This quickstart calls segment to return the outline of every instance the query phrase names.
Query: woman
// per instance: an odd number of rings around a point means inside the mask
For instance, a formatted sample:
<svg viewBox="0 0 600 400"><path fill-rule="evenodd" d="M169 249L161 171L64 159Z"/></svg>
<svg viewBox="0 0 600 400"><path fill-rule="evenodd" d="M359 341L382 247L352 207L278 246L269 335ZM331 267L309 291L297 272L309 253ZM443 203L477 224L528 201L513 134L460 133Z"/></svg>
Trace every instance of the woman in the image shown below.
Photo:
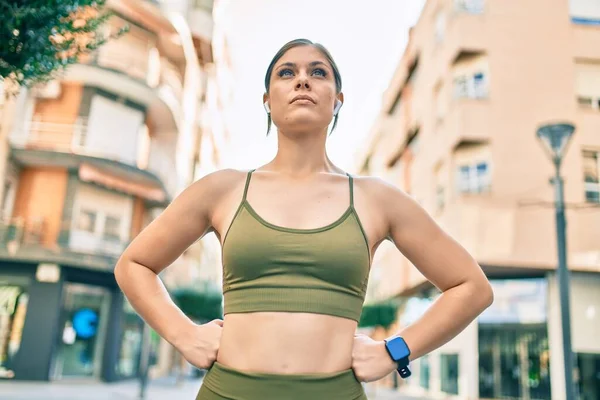
<svg viewBox="0 0 600 400"><path fill-rule="evenodd" d="M406 377L407 363L435 349L454 337L492 302L492 290L480 267L461 246L443 232L418 204L397 188L377 178L349 176L328 159L325 143L332 118L335 126L343 99L340 72L326 48L302 38L285 44L273 59L266 73L264 103L270 129L271 121L278 127L278 152L271 162L253 171L222 170L203 177L181 193L163 213L135 238L118 262L114 273L122 290L140 315L194 366L209 369L197 399L204 400L311 399L344 400L367 399L360 382L376 381L397 369ZM364 298L371 261L379 244L388 238L443 293L422 318L389 340L379 342L355 333ZM223 253L225 318L197 326L174 305L157 275L199 238L212 231L219 237Z"/></svg>

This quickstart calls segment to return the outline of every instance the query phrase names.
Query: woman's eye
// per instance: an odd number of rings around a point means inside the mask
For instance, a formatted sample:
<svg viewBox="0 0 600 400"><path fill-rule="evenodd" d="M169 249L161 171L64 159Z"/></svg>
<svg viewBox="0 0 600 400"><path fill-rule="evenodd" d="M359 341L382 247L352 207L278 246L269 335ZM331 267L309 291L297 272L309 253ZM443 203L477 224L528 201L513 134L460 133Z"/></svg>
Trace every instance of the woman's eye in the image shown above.
<svg viewBox="0 0 600 400"><path fill-rule="evenodd" d="M327 75L326 71L320 68L318 68L314 70L313 73L314 74L324 77Z"/></svg>
<svg viewBox="0 0 600 400"><path fill-rule="evenodd" d="M290 69L281 69L278 74L280 77L291 76L293 75L293 71Z"/></svg>

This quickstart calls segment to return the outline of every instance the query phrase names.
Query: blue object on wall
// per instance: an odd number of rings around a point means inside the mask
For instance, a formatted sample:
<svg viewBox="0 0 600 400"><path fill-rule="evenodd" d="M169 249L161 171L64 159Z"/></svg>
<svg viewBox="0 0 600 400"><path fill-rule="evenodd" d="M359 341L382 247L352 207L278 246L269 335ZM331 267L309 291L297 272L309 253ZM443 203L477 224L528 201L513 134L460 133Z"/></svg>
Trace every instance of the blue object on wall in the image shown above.
<svg viewBox="0 0 600 400"><path fill-rule="evenodd" d="M79 310L74 314L73 319L73 327L78 337L85 339L91 338L96 334L97 330L98 314L93 310L88 308L84 308Z"/></svg>

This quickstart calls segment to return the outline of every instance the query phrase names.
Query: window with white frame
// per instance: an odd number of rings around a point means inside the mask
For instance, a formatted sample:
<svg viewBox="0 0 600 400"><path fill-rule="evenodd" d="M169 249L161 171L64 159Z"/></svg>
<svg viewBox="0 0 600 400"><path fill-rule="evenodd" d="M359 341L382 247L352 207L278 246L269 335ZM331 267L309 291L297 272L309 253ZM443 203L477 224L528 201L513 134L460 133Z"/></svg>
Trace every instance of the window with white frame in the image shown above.
<svg viewBox="0 0 600 400"><path fill-rule="evenodd" d="M596 25L600 25L600 2L597 0L569 0L569 5L571 18L573 22L577 24Z"/></svg>
<svg viewBox="0 0 600 400"><path fill-rule="evenodd" d="M97 212L92 210L86 209L81 209L77 217L77 229L81 231L92 233L96 232L97 220Z"/></svg>
<svg viewBox="0 0 600 400"><path fill-rule="evenodd" d="M118 216L106 215L104 220L104 224L103 235L104 239L113 241L117 241L117 242L121 240L120 228L121 222L121 218Z"/></svg>
<svg viewBox="0 0 600 400"><path fill-rule="evenodd" d="M83 252L120 254L130 237L130 231L133 212L133 197L105 190L88 185L80 185L76 193L73 208L73 214L72 231L69 237L69 247L74 250Z"/></svg>
<svg viewBox="0 0 600 400"><path fill-rule="evenodd" d="M457 76L454 80L454 89L455 98L466 98L479 99L488 97L488 87L486 73L481 71L471 73Z"/></svg>
<svg viewBox="0 0 600 400"><path fill-rule="evenodd" d="M480 14L484 12L485 0L455 0L454 2L456 10L460 12L464 12L472 14Z"/></svg>
<svg viewBox="0 0 600 400"><path fill-rule="evenodd" d="M580 107L600 110L600 62L577 62L575 70L576 72L576 86L577 100Z"/></svg>
<svg viewBox="0 0 600 400"><path fill-rule="evenodd" d="M583 151L584 165L584 181L586 201L594 203L600 203L600 151Z"/></svg>
<svg viewBox="0 0 600 400"><path fill-rule="evenodd" d="M490 169L487 161L480 161L472 163L459 165L458 170L458 191L461 193L481 193L489 190L491 181L490 176Z"/></svg>

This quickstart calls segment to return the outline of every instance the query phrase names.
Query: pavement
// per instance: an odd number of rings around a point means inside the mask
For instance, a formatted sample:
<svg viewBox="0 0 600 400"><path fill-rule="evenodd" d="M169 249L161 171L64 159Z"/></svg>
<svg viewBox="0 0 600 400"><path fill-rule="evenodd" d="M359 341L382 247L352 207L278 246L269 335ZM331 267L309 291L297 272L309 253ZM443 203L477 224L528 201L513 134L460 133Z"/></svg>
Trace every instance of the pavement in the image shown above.
<svg viewBox="0 0 600 400"><path fill-rule="evenodd" d="M0 381L0 400L139 400L139 381L132 380L114 383L104 383L95 381L83 380L82 381L38 382L8 381ZM146 394L145 400L194 400L201 385L201 379L189 379L179 383L173 378L161 378L149 382ZM391 390L379 387L375 388L367 385L366 392L369 400L427 400L422 398L405 396Z"/></svg>

